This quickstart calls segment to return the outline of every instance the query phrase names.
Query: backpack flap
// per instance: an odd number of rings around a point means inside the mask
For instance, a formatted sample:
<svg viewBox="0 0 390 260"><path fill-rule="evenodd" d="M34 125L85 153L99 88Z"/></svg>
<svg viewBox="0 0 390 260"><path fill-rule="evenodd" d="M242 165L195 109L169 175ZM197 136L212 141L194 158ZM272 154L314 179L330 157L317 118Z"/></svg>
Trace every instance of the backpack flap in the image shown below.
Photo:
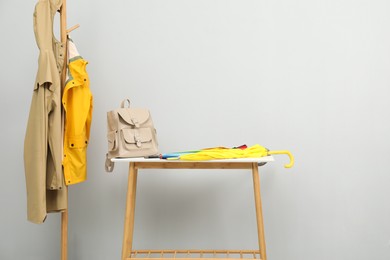
<svg viewBox="0 0 390 260"><path fill-rule="evenodd" d="M123 120L125 124L138 128L149 120L150 116L149 110L145 109L139 109L135 108L133 109L118 109L118 113L119 117Z"/></svg>

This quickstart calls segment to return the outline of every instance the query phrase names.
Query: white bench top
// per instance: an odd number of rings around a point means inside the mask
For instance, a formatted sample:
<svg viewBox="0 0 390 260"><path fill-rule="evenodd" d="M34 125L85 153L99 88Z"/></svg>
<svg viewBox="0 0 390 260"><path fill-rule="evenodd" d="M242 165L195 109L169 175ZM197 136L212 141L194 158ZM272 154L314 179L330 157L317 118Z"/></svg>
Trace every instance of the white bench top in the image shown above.
<svg viewBox="0 0 390 260"><path fill-rule="evenodd" d="M270 162L274 161L274 160L273 156L264 156L266 157L254 158L248 158L228 159L213 160L203 161L195 161L175 160L171 160L155 158L146 158L142 157L138 158L112 158L111 161L116 162L167 162L171 163L180 162L200 162L204 163L211 162L218 162L225 163L223 162L234 163L248 163L246 162L255 163L261 163Z"/></svg>

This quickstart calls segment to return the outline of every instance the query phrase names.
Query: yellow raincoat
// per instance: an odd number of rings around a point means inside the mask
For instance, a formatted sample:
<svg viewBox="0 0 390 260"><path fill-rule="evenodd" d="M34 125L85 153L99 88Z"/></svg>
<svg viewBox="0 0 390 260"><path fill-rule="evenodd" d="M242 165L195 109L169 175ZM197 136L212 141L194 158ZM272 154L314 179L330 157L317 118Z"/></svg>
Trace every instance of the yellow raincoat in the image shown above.
<svg viewBox="0 0 390 260"><path fill-rule="evenodd" d="M62 102L65 112L64 152L63 162L65 182L68 185L75 184L86 180L87 176L87 147L90 135L90 127L92 118L93 102L93 98L89 86L89 78L86 69L87 62L80 56L73 42L69 39L68 44L69 55L68 77L63 94Z"/></svg>

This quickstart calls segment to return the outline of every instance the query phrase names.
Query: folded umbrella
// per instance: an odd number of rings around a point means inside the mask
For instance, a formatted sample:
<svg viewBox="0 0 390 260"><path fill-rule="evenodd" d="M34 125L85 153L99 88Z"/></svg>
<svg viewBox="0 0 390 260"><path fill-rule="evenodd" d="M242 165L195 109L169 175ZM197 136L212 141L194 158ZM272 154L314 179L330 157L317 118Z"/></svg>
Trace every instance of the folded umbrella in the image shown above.
<svg viewBox="0 0 390 260"><path fill-rule="evenodd" d="M294 158L290 151L284 150L270 151L266 148L257 144L247 148L242 148L243 146L235 148L218 147L212 148L208 148L200 150L184 152L182 154L178 153L175 153L176 156L167 158L170 159L178 159L188 161L203 161L212 160L227 159L250 158L258 158L273 155L282 154L289 155L290 163L286 164L284 168L291 168L294 164Z"/></svg>

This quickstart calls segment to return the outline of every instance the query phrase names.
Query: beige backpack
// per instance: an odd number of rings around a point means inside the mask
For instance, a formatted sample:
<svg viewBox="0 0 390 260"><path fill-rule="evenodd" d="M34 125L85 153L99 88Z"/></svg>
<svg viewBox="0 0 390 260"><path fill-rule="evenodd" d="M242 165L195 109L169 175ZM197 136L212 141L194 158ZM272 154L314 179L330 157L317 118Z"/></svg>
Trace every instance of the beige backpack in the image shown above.
<svg viewBox="0 0 390 260"><path fill-rule="evenodd" d="M153 123L149 110L138 108L130 108L130 99L126 99L121 102L120 108L107 112L107 129L108 151L106 158L105 168L107 172L112 172L114 168L114 163L110 160L113 158L140 157L144 157L158 154L158 144L156 134L156 130ZM126 102L129 104L125 107Z"/></svg>

